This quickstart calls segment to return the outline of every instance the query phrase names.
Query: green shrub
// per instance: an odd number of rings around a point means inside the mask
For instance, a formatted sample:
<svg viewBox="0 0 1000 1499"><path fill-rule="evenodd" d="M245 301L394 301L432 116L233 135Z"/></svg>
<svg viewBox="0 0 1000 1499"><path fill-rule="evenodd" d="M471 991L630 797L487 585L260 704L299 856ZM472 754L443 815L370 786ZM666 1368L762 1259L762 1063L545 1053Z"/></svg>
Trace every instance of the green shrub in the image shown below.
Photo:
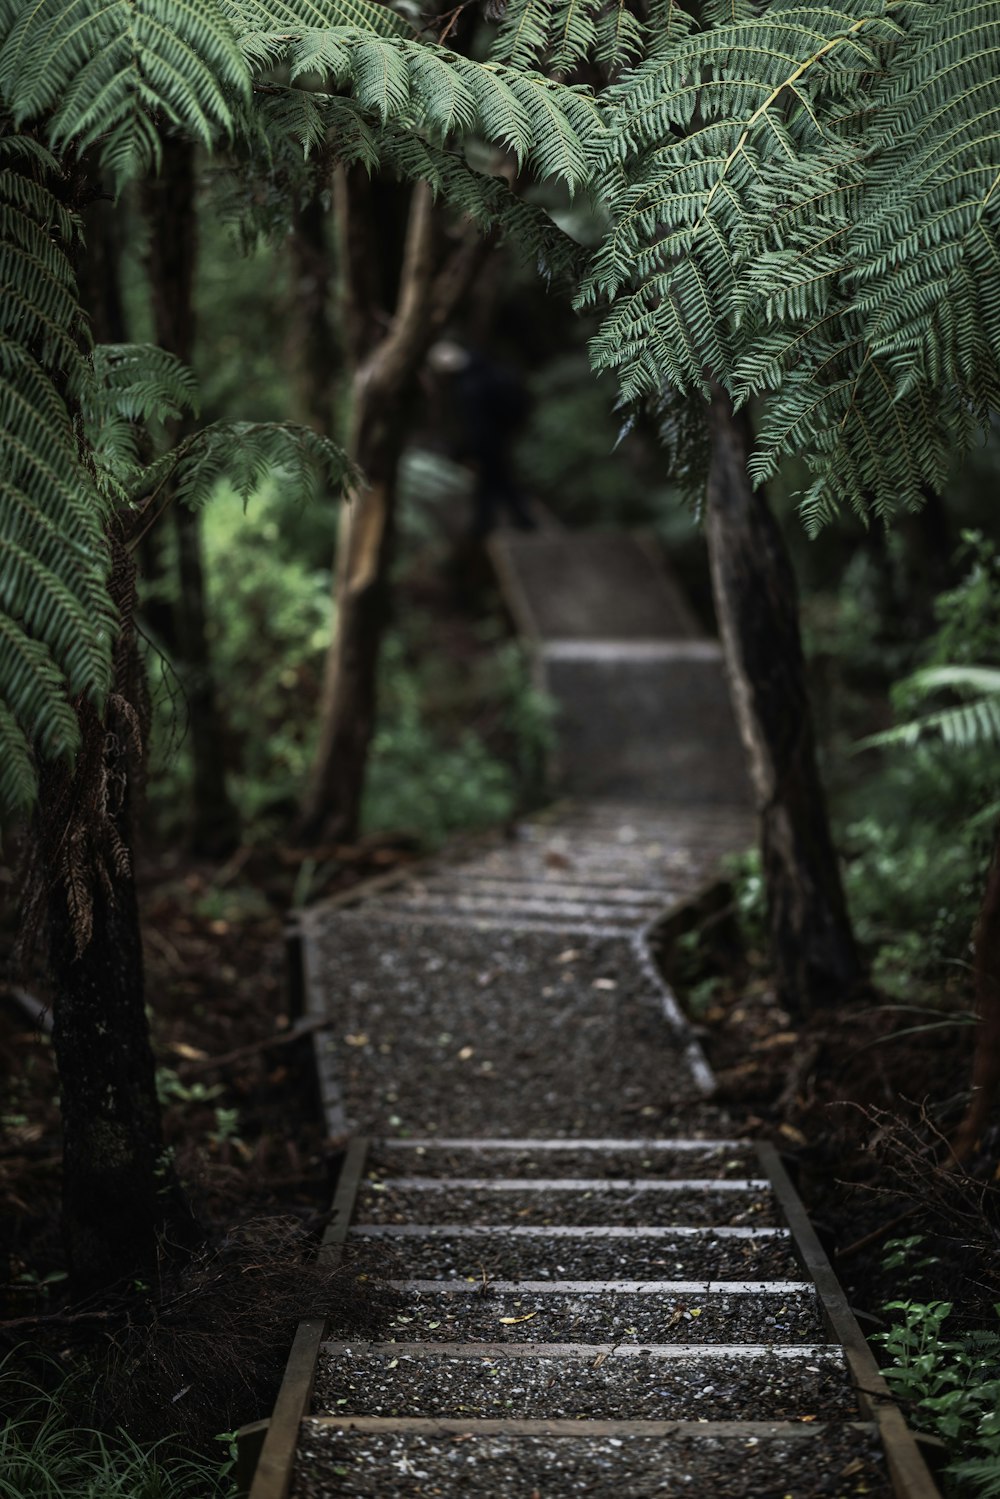
<svg viewBox="0 0 1000 1499"><path fill-rule="evenodd" d="M955 1457L945 1471L947 1492L966 1499L996 1499L1000 1494L1000 1333L986 1328L955 1338L944 1337L943 1326L953 1313L953 1303L945 1301L897 1300L883 1308L894 1319L890 1330L875 1337L893 1361L882 1371L895 1398L903 1405L912 1426L940 1438ZM910 1251L896 1255L896 1263L904 1263Z"/></svg>

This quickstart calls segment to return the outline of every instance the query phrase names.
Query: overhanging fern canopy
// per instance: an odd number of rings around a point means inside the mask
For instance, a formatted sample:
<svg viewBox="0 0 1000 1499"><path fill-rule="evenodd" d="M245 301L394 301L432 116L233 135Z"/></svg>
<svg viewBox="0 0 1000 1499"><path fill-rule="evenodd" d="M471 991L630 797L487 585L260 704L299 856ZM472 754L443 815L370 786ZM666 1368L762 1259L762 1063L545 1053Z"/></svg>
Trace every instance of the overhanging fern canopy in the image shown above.
<svg viewBox="0 0 1000 1499"><path fill-rule="evenodd" d="M1000 381L1000 8L983 0L854 0L846 5L791 4L776 0L659 47L610 91L606 102L612 134L605 160L616 221L584 289L583 301L611 305L593 352L598 365L617 368L626 398L657 395L666 388L697 392L712 377L726 384L738 401L763 398L755 477L767 479L787 454L802 456L815 476L803 502L806 520L815 527L845 501L865 515L920 504L926 486L943 486L953 453L970 442L998 408Z"/></svg>

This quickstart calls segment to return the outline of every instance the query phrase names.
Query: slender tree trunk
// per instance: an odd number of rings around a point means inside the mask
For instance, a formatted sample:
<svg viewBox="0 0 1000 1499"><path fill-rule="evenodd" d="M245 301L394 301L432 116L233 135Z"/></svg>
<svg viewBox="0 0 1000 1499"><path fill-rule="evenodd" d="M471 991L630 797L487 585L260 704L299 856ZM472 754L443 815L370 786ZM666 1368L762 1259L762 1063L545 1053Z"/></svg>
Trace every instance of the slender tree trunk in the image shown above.
<svg viewBox="0 0 1000 1499"><path fill-rule="evenodd" d="M737 723L745 746L758 814L774 968L781 1001L799 1013L835 1003L859 982L862 970L849 923L818 770L799 630L795 581L780 532L762 491L753 488L746 468L752 442L747 416L734 413L728 396L716 387L710 407L711 455L706 504L708 545L714 596Z"/></svg>
<svg viewBox="0 0 1000 1499"><path fill-rule="evenodd" d="M330 259L326 239L327 212L318 196L313 196L294 211L290 248L294 288L292 321L293 347L291 364L295 371L300 419L325 437L332 431L336 383L339 367L335 334L329 314L331 291Z"/></svg>
<svg viewBox="0 0 1000 1499"><path fill-rule="evenodd" d="M226 786L224 745L226 741L218 705L207 630L207 614L199 513L176 503L171 507L177 551L178 598L173 631L179 671L188 706L193 778L191 846L194 852L212 857L230 853L239 841L239 820ZM197 250L194 146L169 136L164 138L161 176L146 183L146 208L151 230L149 270L157 342L189 365L193 359L195 330L193 289ZM183 434L183 424L176 424L170 434L174 442Z"/></svg>
<svg viewBox="0 0 1000 1499"><path fill-rule="evenodd" d="M425 183L413 189L395 311L382 334L372 279L372 222L367 184L339 176L337 202L345 299L344 332L354 369L354 406L348 452L365 477L348 499L341 517L335 575L336 632L326 660L318 750L300 812L299 835L309 842L351 840L358 832L368 753L375 725L378 657L389 607L389 578L398 465L406 440L419 372L429 347L470 287L491 245L469 226L459 239L442 247L442 226Z"/></svg>
<svg viewBox="0 0 1000 1499"><path fill-rule="evenodd" d="M398 392L391 401L360 396L350 453L368 481L354 490L341 510L335 576L337 628L326 662L320 709L320 736L312 781L302 820L303 836L320 841L349 841L357 835L368 753L375 726L378 658L390 607L389 568L392 550L397 470L406 431L405 403Z"/></svg>

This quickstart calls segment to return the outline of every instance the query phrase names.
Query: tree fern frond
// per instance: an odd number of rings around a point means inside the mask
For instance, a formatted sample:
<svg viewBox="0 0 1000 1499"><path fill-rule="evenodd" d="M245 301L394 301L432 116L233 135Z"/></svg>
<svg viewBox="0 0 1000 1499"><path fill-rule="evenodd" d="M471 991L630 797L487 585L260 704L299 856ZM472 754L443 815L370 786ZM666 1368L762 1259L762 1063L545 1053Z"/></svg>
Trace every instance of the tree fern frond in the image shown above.
<svg viewBox="0 0 1000 1499"><path fill-rule="evenodd" d="M158 160L159 146L154 117L162 116L209 146L217 133L228 134L232 122L231 97L247 96L251 76L224 5L215 0L67 0L36 0L0 32L0 91L18 126L44 118L49 142L58 150L73 145L79 152L99 142L100 159L119 183L150 168Z"/></svg>
<svg viewBox="0 0 1000 1499"><path fill-rule="evenodd" d="M264 480L275 470L282 471L293 490L306 496L314 490L318 477L322 477L329 489L341 491L351 476L351 465L341 447L316 433L312 428L288 423L243 423L221 422L210 425L193 435L148 472L146 478L158 482L169 473L178 499L193 507L205 502L222 479L226 480L245 502L260 488Z"/></svg>
<svg viewBox="0 0 1000 1499"><path fill-rule="evenodd" d="M984 666L955 666L925 668L900 682L894 690L894 696L910 698L923 697L945 690L973 695L972 700L953 705L908 721L869 737L860 743L858 748L903 746L911 747L924 737L934 735L953 748L964 750L980 744L1000 742L1000 668Z"/></svg>
<svg viewBox="0 0 1000 1499"><path fill-rule="evenodd" d="M598 365L616 368L625 394L652 391L656 379L694 391L708 372L727 385L736 400L763 400L754 477L767 477L789 453L804 459L814 477L801 502L808 525L822 524L842 504L885 515L918 503L926 485L942 483L953 453L968 443L1000 406L1000 96L996 85L1000 13L984 0L942 0L938 3L743 4L713 4L706 29L683 37L631 70L610 90L606 152L615 223L580 294L583 302L612 308L592 350ZM682 267L695 270L706 301L700 323L678 296ZM633 310L616 321L618 304Z"/></svg>
<svg viewBox="0 0 1000 1499"><path fill-rule="evenodd" d="M70 699L84 694L99 702L110 684L110 655L115 623L106 588L107 557L102 533L103 507L91 470L83 460L78 426L67 405L67 395L81 396L88 384L89 364L80 351L85 334L69 252L77 225L52 191L53 159L27 137L0 137L0 268L7 290L0 302L0 746L11 762L0 770L0 811L26 806L34 792L34 757L69 757L77 744L77 723Z"/></svg>
<svg viewBox="0 0 1000 1499"><path fill-rule="evenodd" d="M29 811L35 799L37 786L34 762L29 743L13 714L0 696L0 806L7 816Z"/></svg>

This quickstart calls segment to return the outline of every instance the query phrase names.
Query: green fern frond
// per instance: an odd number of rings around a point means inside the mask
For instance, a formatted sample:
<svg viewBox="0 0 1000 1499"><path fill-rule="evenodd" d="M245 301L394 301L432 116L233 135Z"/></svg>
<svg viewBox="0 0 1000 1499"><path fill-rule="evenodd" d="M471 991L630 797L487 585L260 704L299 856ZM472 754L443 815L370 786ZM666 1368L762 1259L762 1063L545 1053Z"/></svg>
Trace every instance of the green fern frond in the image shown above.
<svg viewBox="0 0 1000 1499"><path fill-rule="evenodd" d="M0 813L26 807L35 793L35 758L69 758L79 739L72 699L84 694L99 702L110 685L110 655L115 623L106 588L107 557L102 533L103 507L93 474L82 456L79 431L66 399L81 396L89 379L89 364L81 352L86 333L69 256L77 225L52 191L55 164L50 154L26 136L0 137L0 263L7 293L0 301L0 757Z"/></svg>
<svg viewBox="0 0 1000 1499"><path fill-rule="evenodd" d="M494 232L509 244L521 259L534 265L548 280L559 279L571 286L583 268L583 250L557 228L547 211L514 194L504 178L485 175L472 169L462 155L436 145L419 136L401 129L383 132L380 143L380 155L383 166L404 180L427 182L435 196L444 199L456 213L470 218L485 232Z"/></svg>
<svg viewBox="0 0 1000 1499"><path fill-rule="evenodd" d="M58 151L71 147L80 152L98 143L100 160L119 184L151 168L159 159L158 119L167 120L209 146L218 134L229 134L232 123L231 99L248 95L251 76L224 5L217 0L36 0L28 7L8 6L0 16L0 91L18 126L44 119L48 142Z"/></svg>
<svg viewBox="0 0 1000 1499"><path fill-rule="evenodd" d="M568 74L585 62L595 61L609 69L622 67L642 56L649 38L649 29L629 7L625 0L510 0L491 50L492 58L522 71L549 71L562 75Z"/></svg>
<svg viewBox="0 0 1000 1499"><path fill-rule="evenodd" d="M4 701L0 697L0 808L8 816L29 811L36 797L37 781L30 746L22 730Z"/></svg>
<svg viewBox="0 0 1000 1499"><path fill-rule="evenodd" d="M866 739L857 747L911 747L923 738L932 735L956 750L965 750L981 744L1000 742L1000 668L984 666L946 666L923 669L897 685L893 696L912 698L925 697L945 690L972 696L972 700L956 704L908 721Z"/></svg>
<svg viewBox="0 0 1000 1499"><path fill-rule="evenodd" d="M224 478L246 503L261 486L264 480L276 470L283 472L290 487L299 494L309 495L320 477L331 491L340 491L351 476L350 460L339 446L309 427L288 423L243 423L219 422L198 431L145 473L145 483L160 483L169 476L178 500L193 507L205 503Z"/></svg>
<svg viewBox="0 0 1000 1499"><path fill-rule="evenodd" d="M789 454L805 460L814 478L801 500L804 518L815 529L846 503L864 515L917 506L927 485L942 485L954 453L969 443L1000 407L1000 93L996 84L1000 13L984 0L943 0L934 4L845 0L838 4L713 5L706 28L657 51L609 91L607 166L615 223L580 294L583 304L612 307L592 350L597 365L616 369L626 396L644 395L670 385L696 392L709 374L726 385L739 403L755 396L763 404L753 476L767 479ZM690 296L693 275L705 297L704 306Z"/></svg>

